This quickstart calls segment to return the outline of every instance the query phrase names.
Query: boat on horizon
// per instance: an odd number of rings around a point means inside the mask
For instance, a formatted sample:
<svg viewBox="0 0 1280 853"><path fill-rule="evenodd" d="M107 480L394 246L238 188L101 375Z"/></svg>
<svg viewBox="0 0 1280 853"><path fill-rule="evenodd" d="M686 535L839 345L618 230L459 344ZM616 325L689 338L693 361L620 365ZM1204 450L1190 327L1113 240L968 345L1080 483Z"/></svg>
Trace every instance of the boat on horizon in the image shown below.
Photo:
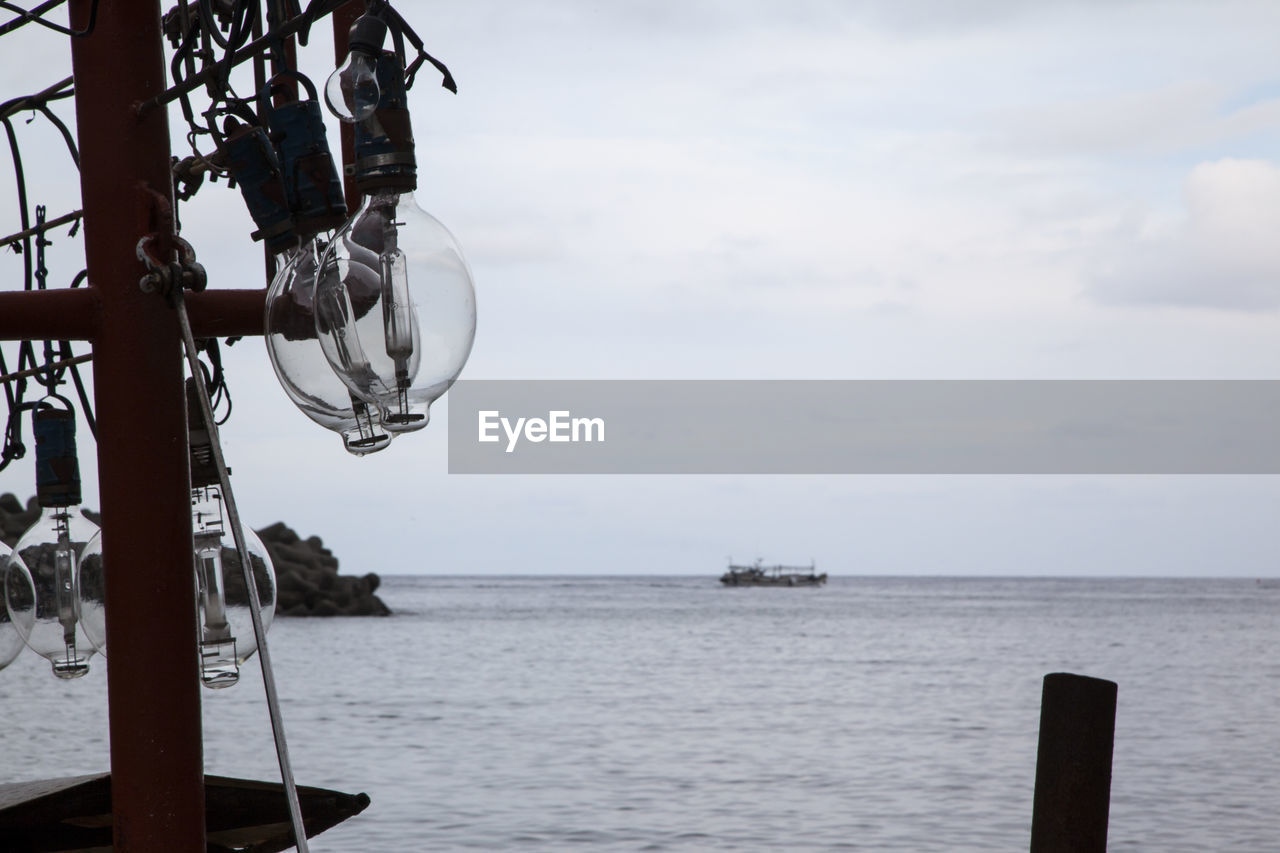
<svg viewBox="0 0 1280 853"><path fill-rule="evenodd" d="M826 583L827 573L816 573L816 561L807 567L780 565L764 566L761 559L757 559L753 565L737 565L730 563L726 572L721 576L720 581L725 586L819 586Z"/></svg>

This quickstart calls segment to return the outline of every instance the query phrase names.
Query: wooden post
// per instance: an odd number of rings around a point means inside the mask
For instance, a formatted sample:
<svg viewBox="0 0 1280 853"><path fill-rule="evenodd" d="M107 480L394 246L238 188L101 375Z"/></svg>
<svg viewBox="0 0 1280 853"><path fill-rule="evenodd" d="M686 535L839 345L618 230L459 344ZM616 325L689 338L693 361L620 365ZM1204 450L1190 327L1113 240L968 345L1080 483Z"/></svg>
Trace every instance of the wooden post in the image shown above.
<svg viewBox="0 0 1280 853"><path fill-rule="evenodd" d="M1115 682L1067 673L1053 673L1044 677L1030 849L1032 853L1105 853L1106 848L1117 689Z"/></svg>

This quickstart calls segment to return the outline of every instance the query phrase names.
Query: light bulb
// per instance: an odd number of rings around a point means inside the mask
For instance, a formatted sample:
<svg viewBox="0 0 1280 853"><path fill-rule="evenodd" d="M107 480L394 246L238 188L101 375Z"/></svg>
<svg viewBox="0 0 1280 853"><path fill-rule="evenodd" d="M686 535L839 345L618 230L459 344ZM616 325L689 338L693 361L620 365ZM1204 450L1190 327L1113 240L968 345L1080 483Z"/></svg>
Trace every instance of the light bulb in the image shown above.
<svg viewBox="0 0 1280 853"><path fill-rule="evenodd" d="M95 648L80 617L79 554L98 529L76 506L43 508L41 515L16 543L5 580L6 602L11 619L26 645L49 660L57 677L69 679L86 675Z"/></svg>
<svg viewBox="0 0 1280 853"><path fill-rule="evenodd" d="M340 229L321 260L316 289L316 323L322 347L331 367L356 396L383 410L383 426L391 432L408 432L427 425L430 404L445 393L459 374L470 353L476 326L475 294L470 270L455 239L439 221L419 208L411 192L383 188L366 196L359 211Z"/></svg>
<svg viewBox="0 0 1280 853"><path fill-rule="evenodd" d="M8 546L0 541L0 669L2 669L14 660L24 647L22 637L9 615L4 593L11 551Z"/></svg>
<svg viewBox="0 0 1280 853"><path fill-rule="evenodd" d="M257 643L251 612L252 604L234 537L226 520L220 486L212 485L191 490L194 552L197 577L201 674L203 683L212 688L229 686L238 680L238 667L257 651ZM264 630L269 629L275 613L276 590L274 569L266 547L252 530L246 527L243 531L254 582L258 594L259 612Z"/></svg>
<svg viewBox="0 0 1280 853"><path fill-rule="evenodd" d="M361 122L371 117L377 108L381 93L376 71L376 63L387 29L386 24L377 17L366 14L356 19L349 32L349 52L343 63L329 76L325 88L325 99L330 111L342 121L350 123Z"/></svg>
<svg viewBox="0 0 1280 853"><path fill-rule="evenodd" d="M192 489L191 495L198 620L197 641L202 683L211 688L228 687L238 682L238 667L257 651L257 641L253 628L250 601L233 535L226 523L220 487L210 486ZM86 635L97 650L107 655L105 621L97 615L102 612L101 593L105 588L105 574L102 556L102 538L100 533L86 544L81 561L81 611ZM246 544L259 596L260 614L265 629L271 625L274 616L276 593L274 569L265 546L252 530L245 528Z"/></svg>
<svg viewBox="0 0 1280 853"><path fill-rule="evenodd" d="M353 395L329 366L317 334L314 308L316 273L323 244L317 237L285 257L268 291L265 312L265 341L270 360L281 385L292 402L311 420L341 435L346 449L357 456L381 450L391 442L391 436L382 426L380 409Z"/></svg>
<svg viewBox="0 0 1280 853"><path fill-rule="evenodd" d="M75 414L69 409L57 409L44 402L32 413L36 445L37 500L42 509L41 515L16 543L5 577L5 598L9 615L26 645L49 660L57 677L70 679L86 675L94 648L87 637L79 615L79 558L86 543L97 532L97 525L83 515L78 505L81 498L75 443Z"/></svg>

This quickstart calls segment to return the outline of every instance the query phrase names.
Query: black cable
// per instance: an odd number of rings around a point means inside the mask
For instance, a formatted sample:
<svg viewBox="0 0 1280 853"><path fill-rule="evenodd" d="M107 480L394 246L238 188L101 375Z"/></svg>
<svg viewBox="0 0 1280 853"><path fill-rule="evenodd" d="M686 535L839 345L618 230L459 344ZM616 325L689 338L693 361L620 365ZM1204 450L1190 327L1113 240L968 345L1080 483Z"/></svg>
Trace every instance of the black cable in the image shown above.
<svg viewBox="0 0 1280 853"><path fill-rule="evenodd" d="M249 36L248 19L251 4L246 0L235 0L228 16L231 20L230 31L225 37L222 33L213 6L213 0L199 0L199 11L208 33L219 46L230 54L239 49L247 42Z"/></svg>
<svg viewBox="0 0 1280 853"><path fill-rule="evenodd" d="M15 175L15 184L17 193L21 231L27 231L30 226L25 177L19 145L12 123L6 116L1 120L4 125L11 152ZM29 234L22 238L22 246L20 250L24 259L24 290L30 290L33 276L31 237ZM16 246L16 242L10 245Z"/></svg>
<svg viewBox="0 0 1280 853"><path fill-rule="evenodd" d="M12 384L7 382L3 384L6 403L9 414L6 423L3 444L0 448L0 472L12 461L25 455L25 449L21 440L21 422L16 416L22 395L25 391L25 377ZM7 374L8 370L2 349L0 349L0 375ZM17 394L13 385L17 386Z"/></svg>
<svg viewBox="0 0 1280 853"><path fill-rule="evenodd" d="M95 0L91 3L89 19L85 29L77 31L48 21L40 16L62 4L66 0L50 0L31 10L24 9L4 0L0 0L0 8L16 13L19 17L0 26L0 37L29 23L35 23L54 31L75 38L90 36L95 28L99 1Z"/></svg>
<svg viewBox="0 0 1280 853"><path fill-rule="evenodd" d="M19 216L23 231L32 231L9 245L23 254L25 291L46 289L48 271L45 264L45 248L50 245L45 228L45 207L36 207L37 228L31 229L28 189L20 146L10 113L29 109L44 115L60 132L75 166L79 169L79 154L75 139L67 126L48 106L49 102L72 97L75 89L65 89L9 100L0 105L0 110L13 165ZM70 341L59 341L56 350L53 341L43 341L44 365L38 365L33 341L26 340L19 343L18 371L33 370L35 378L49 395L57 396L57 387L66 381L67 366L52 368L53 362L74 357ZM3 445L0 451L0 471L14 460L25 455L26 449L22 441L22 414L35 405L25 401L27 378L23 377L13 384L5 383L5 402L8 408ZM71 377L81 401L86 420L96 440L96 423L86 388L77 366L71 365ZM88 276L83 270L71 281L71 287L78 287ZM0 372L8 371L0 352ZM70 232L75 233L78 223Z"/></svg>

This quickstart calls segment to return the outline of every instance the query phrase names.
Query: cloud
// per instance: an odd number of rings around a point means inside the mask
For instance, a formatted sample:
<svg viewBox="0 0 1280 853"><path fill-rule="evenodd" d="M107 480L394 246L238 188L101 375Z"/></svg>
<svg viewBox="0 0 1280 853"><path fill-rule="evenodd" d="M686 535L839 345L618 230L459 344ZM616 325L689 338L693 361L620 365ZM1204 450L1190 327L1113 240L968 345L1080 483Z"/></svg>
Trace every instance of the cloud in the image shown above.
<svg viewBox="0 0 1280 853"><path fill-rule="evenodd" d="M1280 308L1280 244L1275 235L1280 232L1280 166L1261 160L1226 159L1199 164L1190 172L1185 185L1186 215L1168 225L1150 228L1148 233L1116 249L1108 262L1093 274L1088 294L1103 304L1204 307L1242 311L1273 311Z"/></svg>

